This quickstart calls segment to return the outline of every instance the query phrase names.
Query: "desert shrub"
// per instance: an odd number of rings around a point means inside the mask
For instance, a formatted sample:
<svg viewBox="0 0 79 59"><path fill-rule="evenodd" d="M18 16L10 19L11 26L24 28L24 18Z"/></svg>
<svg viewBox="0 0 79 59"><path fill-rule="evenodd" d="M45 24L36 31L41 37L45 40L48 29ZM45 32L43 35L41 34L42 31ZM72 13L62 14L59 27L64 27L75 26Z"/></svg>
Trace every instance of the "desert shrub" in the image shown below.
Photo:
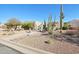
<svg viewBox="0 0 79 59"><path fill-rule="evenodd" d="M26 22L22 24L22 28L26 29L25 30L30 28L33 29L34 28L33 23L34 22Z"/></svg>
<svg viewBox="0 0 79 59"><path fill-rule="evenodd" d="M62 27L63 30L67 30L69 28L67 27Z"/></svg>

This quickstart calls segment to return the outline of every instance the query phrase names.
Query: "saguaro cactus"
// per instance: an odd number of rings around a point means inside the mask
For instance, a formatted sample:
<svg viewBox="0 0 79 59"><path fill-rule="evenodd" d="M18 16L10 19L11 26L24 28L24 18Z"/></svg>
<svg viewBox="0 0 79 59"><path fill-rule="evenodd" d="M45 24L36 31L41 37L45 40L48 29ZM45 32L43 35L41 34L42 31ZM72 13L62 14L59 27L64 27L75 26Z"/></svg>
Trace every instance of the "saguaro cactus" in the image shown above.
<svg viewBox="0 0 79 59"><path fill-rule="evenodd" d="M45 30L47 30L46 25L46 21L44 19L43 30L47 31Z"/></svg>
<svg viewBox="0 0 79 59"><path fill-rule="evenodd" d="M63 8L61 4L60 6L60 33L62 33L62 29L63 25L62 27L63 23L62 25L64 17L63 10Z"/></svg>

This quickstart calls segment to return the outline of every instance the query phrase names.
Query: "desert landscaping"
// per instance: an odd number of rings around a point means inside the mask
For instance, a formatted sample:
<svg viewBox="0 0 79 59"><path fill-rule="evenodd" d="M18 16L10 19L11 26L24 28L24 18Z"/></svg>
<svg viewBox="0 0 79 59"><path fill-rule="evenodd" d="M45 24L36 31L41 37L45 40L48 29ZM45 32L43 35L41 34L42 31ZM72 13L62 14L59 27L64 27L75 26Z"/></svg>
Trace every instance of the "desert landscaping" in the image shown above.
<svg viewBox="0 0 79 59"><path fill-rule="evenodd" d="M17 54L30 54L35 53L39 54L39 53L43 54L41 53L47 54L45 53L52 54L78 54L79 52L79 19L74 19L70 21L64 21L65 18L63 5L59 5L60 7L60 9L58 21L57 22L56 17L55 18L51 16L53 15L51 14L49 14L48 18L47 16L47 20L41 21L42 22L32 20L28 21L24 21L24 20L21 21L17 18L11 18L4 23L0 23L0 46L1 44L0 50L1 48L0 53L5 53L3 54L8 53L9 55L9 52Z"/></svg>
<svg viewBox="0 0 79 59"><path fill-rule="evenodd" d="M35 31L31 31L31 33L28 33L28 31L21 31L19 32L18 32L13 35L6 35L1 37L1 39L5 40L12 42L16 42L14 43L19 44L26 46L25 47L29 46L33 48L44 50L52 53L63 53L61 54L66 53L79 53L79 47L77 42L79 41L75 42L74 44L74 40L73 42L71 38L71 42L65 39L62 38L64 37L56 38L52 38L52 35L47 35L47 32L42 33L42 32ZM6 38L7 39L5 39L5 38ZM61 40L60 41L60 39L61 39ZM76 41L76 40L75 39L75 41ZM47 42L46 43L46 41L47 41Z"/></svg>

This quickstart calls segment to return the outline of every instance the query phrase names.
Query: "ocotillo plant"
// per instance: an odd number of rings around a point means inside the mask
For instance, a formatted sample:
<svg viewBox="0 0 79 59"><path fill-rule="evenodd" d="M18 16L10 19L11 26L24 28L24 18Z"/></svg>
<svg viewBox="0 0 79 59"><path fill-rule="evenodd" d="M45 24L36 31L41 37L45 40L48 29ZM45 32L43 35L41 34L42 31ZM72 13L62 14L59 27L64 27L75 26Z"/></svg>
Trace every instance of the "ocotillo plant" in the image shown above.
<svg viewBox="0 0 79 59"><path fill-rule="evenodd" d="M53 30L57 29L56 28L56 15L54 18L53 26Z"/></svg>
<svg viewBox="0 0 79 59"><path fill-rule="evenodd" d="M54 24L56 21L56 15L54 18Z"/></svg>
<svg viewBox="0 0 79 59"><path fill-rule="evenodd" d="M56 15L54 18L53 27L55 27L56 19Z"/></svg>
<svg viewBox="0 0 79 59"><path fill-rule="evenodd" d="M50 15L48 19L48 30L49 34L52 34L52 16Z"/></svg>
<svg viewBox="0 0 79 59"><path fill-rule="evenodd" d="M62 5L60 5L60 33L62 33L62 26L63 28L62 23L64 18L63 9Z"/></svg>

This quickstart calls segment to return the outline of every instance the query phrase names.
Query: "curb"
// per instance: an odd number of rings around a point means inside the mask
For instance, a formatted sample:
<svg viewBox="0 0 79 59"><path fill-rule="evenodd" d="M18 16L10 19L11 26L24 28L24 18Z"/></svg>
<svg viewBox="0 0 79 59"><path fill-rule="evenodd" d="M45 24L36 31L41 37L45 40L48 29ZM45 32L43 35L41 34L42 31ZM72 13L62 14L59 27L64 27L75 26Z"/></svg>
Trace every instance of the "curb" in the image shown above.
<svg viewBox="0 0 79 59"><path fill-rule="evenodd" d="M2 39L1 38L0 43L12 48L24 54L53 54L50 52L39 49L30 47L30 46L23 45L18 43L7 40Z"/></svg>

